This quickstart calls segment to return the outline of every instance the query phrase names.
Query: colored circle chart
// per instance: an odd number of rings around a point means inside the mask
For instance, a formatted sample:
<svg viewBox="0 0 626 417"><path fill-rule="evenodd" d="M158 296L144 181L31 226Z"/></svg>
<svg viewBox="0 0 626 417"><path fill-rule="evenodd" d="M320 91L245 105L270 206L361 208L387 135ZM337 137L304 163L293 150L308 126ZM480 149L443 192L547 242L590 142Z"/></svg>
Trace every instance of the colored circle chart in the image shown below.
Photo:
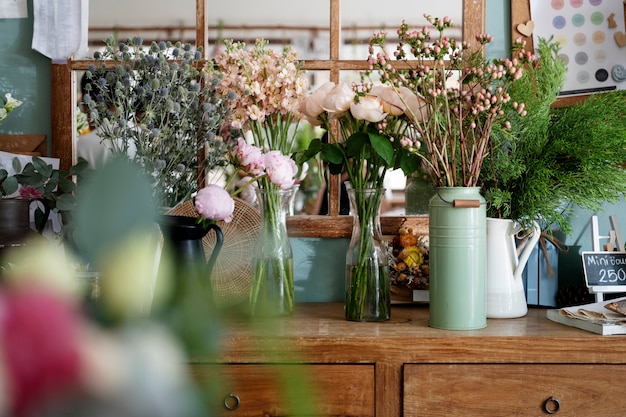
<svg viewBox="0 0 626 417"><path fill-rule="evenodd" d="M618 88L626 88L626 61L624 57L626 47L626 31L624 20L624 2L600 0L552 0L531 2L531 15L535 24L534 37L551 38L560 45L559 56L564 59L568 67L563 94L584 94L588 92L603 91ZM620 35L624 40L620 46Z"/></svg>

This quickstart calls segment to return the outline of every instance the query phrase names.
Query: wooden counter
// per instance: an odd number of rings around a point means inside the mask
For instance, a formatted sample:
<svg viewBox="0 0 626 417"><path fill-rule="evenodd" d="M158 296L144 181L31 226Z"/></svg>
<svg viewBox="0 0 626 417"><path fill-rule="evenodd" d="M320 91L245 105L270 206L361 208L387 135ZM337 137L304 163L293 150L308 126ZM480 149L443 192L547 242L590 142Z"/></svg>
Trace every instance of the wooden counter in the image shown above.
<svg viewBox="0 0 626 417"><path fill-rule="evenodd" d="M548 415L547 410L562 415L616 416L625 413L626 403L621 383L626 375L626 340L621 336L602 336L551 322L546 317L546 310L531 308L527 316L519 319L490 319L485 329L469 331L438 330L428 327L428 306L399 305L393 306L391 321L379 323L348 322L343 317L343 304L339 303L297 303L295 316L278 320L230 319L224 329L218 355L192 358L191 373L202 383L220 380L217 398L220 415L245 416L283 415L294 412L269 374L291 370L322 393L314 399L315 415L444 416ZM221 404L225 401L233 410L229 410Z"/></svg>

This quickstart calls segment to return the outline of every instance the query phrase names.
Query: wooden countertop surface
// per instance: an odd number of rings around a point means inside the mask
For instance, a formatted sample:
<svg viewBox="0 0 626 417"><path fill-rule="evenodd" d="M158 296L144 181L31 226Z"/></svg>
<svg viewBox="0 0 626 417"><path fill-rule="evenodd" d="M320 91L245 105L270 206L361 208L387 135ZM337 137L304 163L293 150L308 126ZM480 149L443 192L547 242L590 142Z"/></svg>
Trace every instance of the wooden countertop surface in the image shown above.
<svg viewBox="0 0 626 417"><path fill-rule="evenodd" d="M626 338L622 336L604 336L552 322L546 318L546 308L531 308L525 317L514 319L489 319L487 327L479 330L457 331L435 329L428 326L428 305L393 305L390 321L377 323L353 322L344 320L343 303L297 303L294 315L286 318L272 319L229 318L224 320L217 354L200 355L191 359L191 363L375 363L379 362L426 363L626 363Z"/></svg>

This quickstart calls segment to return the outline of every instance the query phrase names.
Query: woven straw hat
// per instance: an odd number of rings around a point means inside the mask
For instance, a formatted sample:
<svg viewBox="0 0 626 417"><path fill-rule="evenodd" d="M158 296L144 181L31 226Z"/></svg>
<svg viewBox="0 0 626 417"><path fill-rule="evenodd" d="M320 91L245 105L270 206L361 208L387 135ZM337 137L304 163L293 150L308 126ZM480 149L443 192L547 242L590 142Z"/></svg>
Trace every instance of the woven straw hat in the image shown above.
<svg viewBox="0 0 626 417"><path fill-rule="evenodd" d="M235 198L235 206L231 223L217 222L223 232L224 238L222 247L210 277L212 291L214 295L215 305L220 308L230 307L245 301L249 295L252 264L251 254L254 243L257 239L261 220L260 212L253 206L241 199ZM195 209L193 200L188 200L168 211L168 214L195 217L199 216ZM207 259L212 252L216 242L215 233L209 232L202 241Z"/></svg>

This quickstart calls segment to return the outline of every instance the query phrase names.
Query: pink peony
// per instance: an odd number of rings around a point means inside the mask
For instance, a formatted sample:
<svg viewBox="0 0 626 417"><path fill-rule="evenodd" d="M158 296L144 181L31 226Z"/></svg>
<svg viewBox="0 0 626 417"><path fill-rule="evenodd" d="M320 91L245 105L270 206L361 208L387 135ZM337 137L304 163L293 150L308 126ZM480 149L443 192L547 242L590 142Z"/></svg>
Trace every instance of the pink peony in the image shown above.
<svg viewBox="0 0 626 417"><path fill-rule="evenodd" d="M288 156L284 155L279 151L271 151L265 154L265 161L266 173L270 181L282 189L287 189L293 186L295 182L295 176L297 175L298 169L294 161Z"/></svg>
<svg viewBox="0 0 626 417"><path fill-rule="evenodd" d="M235 149L236 155L243 169L248 173L255 176L261 175L264 170L264 160L262 150L256 146L248 144L243 138L239 138L237 147Z"/></svg>
<svg viewBox="0 0 626 417"><path fill-rule="evenodd" d="M218 185L210 184L200 190L199 190L195 198L195 208L199 215L207 219L219 221L222 220L228 223L232 220L232 216L235 204L233 199L227 191Z"/></svg>

